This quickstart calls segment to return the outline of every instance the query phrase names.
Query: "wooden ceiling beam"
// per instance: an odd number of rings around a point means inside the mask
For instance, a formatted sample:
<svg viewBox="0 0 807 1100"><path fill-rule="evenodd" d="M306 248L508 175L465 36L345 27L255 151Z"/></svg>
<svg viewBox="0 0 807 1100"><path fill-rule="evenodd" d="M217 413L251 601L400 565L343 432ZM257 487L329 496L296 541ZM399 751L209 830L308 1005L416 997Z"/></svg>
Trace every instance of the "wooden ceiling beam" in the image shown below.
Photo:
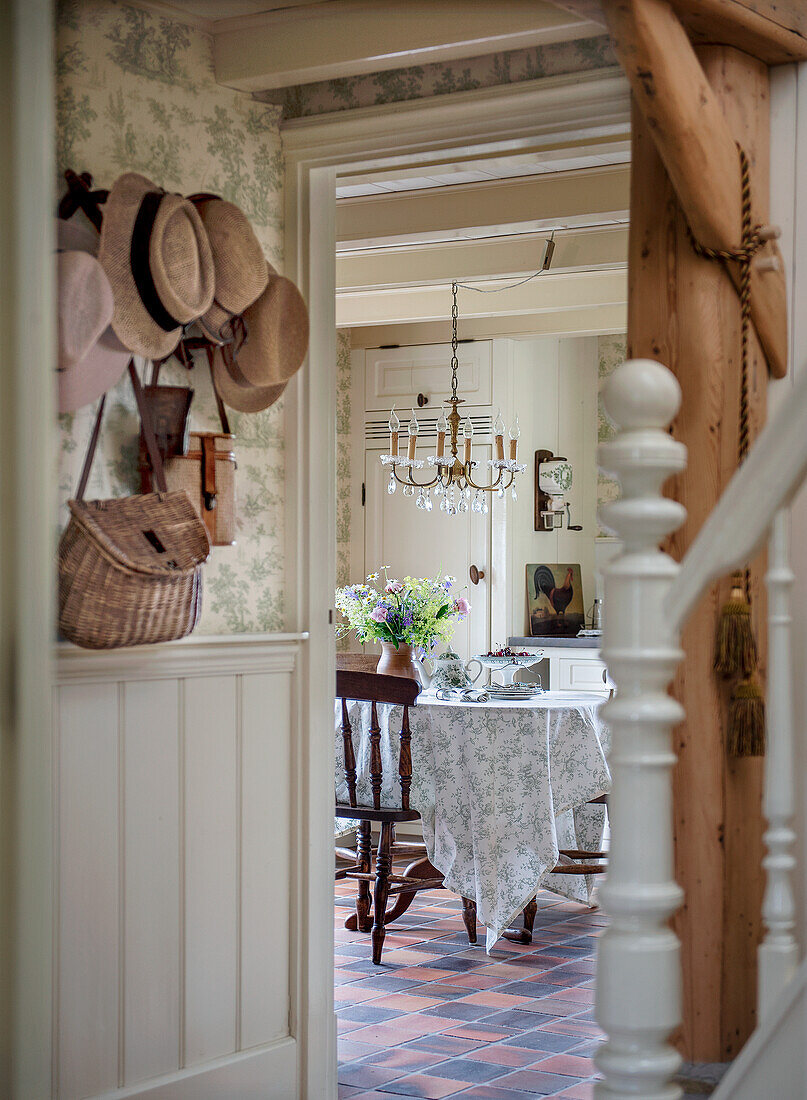
<svg viewBox="0 0 807 1100"><path fill-rule="evenodd" d="M691 38L695 41L731 45L771 65L807 60L807 6L803 0L671 0L672 6L683 22ZM557 6L602 26L608 25L601 0L552 0Z"/></svg>
<svg viewBox="0 0 807 1100"><path fill-rule="evenodd" d="M604 0L603 7L619 60L627 76L637 104L648 123L655 142L695 237L708 249L733 250L741 244L741 169L736 145L722 109L682 25L668 0ZM787 310L783 263L775 242L769 240L751 267L751 316L773 376L783 377L787 369ZM751 215L755 223L766 223L768 214L756 197ZM739 286L739 265L731 264L729 269L735 286ZM762 258L770 261L767 268L759 263Z"/></svg>

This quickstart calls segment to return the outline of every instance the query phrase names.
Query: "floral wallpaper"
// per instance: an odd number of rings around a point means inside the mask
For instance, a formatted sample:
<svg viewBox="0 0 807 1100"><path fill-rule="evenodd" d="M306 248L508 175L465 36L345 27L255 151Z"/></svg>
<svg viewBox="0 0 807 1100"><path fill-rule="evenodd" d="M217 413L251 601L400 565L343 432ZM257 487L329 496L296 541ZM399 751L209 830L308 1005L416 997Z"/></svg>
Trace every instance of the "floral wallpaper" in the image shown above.
<svg viewBox="0 0 807 1100"><path fill-rule="evenodd" d="M613 372L626 358L626 335L619 335L598 336L598 376L600 393L607 380ZM617 499L619 492L618 481L598 472L598 506ZM609 441L615 436L615 427L605 411L601 396L598 400L598 444ZM609 534L600 527L599 535Z"/></svg>
<svg viewBox="0 0 807 1100"><path fill-rule="evenodd" d="M61 0L58 7L57 54L57 113L59 193L64 189L61 173L68 167L92 172L97 186L108 187L124 171L137 170L167 189L183 192L211 191L239 204L249 217L270 262L280 268L282 261L283 160L279 130L280 109L214 83L211 39L197 29L153 12L110 0ZM238 531L236 546L214 548L205 573L204 611L198 630L206 634L275 631L283 629L284 482L283 401L257 416L231 413L237 463ZM125 379L109 394L104 429L87 496L108 497L139 491L136 463L138 425L130 386ZM89 407L60 418L60 523L67 522L66 501L74 491L96 409ZM204 430L219 427L205 358L190 375L172 361L161 373L162 382L191 386L195 392L191 426Z"/></svg>
<svg viewBox="0 0 807 1100"><path fill-rule="evenodd" d="M313 83L259 94L259 98L282 105L285 118L293 118L434 96L606 67L617 64L608 35L503 52L466 59L391 70L371 74Z"/></svg>

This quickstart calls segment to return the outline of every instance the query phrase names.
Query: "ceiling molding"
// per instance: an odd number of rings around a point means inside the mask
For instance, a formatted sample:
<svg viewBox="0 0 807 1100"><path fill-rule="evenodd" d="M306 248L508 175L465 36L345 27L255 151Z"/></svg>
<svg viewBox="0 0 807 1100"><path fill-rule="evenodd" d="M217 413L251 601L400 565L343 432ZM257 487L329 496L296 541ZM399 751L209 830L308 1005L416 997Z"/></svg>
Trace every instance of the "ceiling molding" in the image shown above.
<svg viewBox="0 0 807 1100"><path fill-rule="evenodd" d="M459 292L459 316L465 320L488 317L551 314L589 309L601 306L627 306L627 263L603 270L549 274L517 287L507 287L507 279L487 280L478 284L480 290L507 289L507 294L478 293L461 288ZM451 282L445 281L423 286L336 292L336 327L353 327L359 325L383 325L413 322L445 321L450 315Z"/></svg>
<svg viewBox="0 0 807 1100"><path fill-rule="evenodd" d="M457 201L457 187L376 195L365 198L340 200L337 211L337 239L343 252L347 248L429 243L444 240L476 238L507 233L513 236L546 228L612 223L626 221L630 196L630 165L620 164L531 177L467 184L462 187L462 202Z"/></svg>
<svg viewBox="0 0 807 1100"><path fill-rule="evenodd" d="M468 242L454 242L423 248L415 246L390 252L382 250L356 254L337 254L336 268L338 292L443 284L455 278L465 283L483 283L493 278L515 280L533 273L541 266L545 245L544 234L532 234L514 240L510 238ZM627 263L628 225L559 233L555 239L556 246L551 268L551 274L624 267Z"/></svg>
<svg viewBox="0 0 807 1100"><path fill-rule="evenodd" d="M602 32L597 26L541 0L497 0L496 4L468 4L466 0L398 0L394 5L380 4L375 0L331 0L215 21L214 26L214 64L217 82L243 91L258 92L301 84L338 79L408 66L446 61L592 36Z"/></svg>
<svg viewBox="0 0 807 1100"><path fill-rule="evenodd" d="M627 324L627 304L611 304L569 310L557 313L529 314L514 316L504 314L494 317L461 319L461 339L483 340L501 336L522 339L538 336L586 336L625 333ZM373 348L388 346L434 345L446 342L450 334L450 321L446 319L432 322L373 326L355 326L351 328L351 347L356 348Z"/></svg>
<svg viewBox="0 0 807 1100"><path fill-rule="evenodd" d="M462 159L492 152L517 152L547 143L611 136L616 142L630 135L630 95L627 81L618 66L607 69L548 78L418 100L338 112L332 115L291 120L280 125L288 164L346 164L345 175L384 166L417 164L436 150Z"/></svg>

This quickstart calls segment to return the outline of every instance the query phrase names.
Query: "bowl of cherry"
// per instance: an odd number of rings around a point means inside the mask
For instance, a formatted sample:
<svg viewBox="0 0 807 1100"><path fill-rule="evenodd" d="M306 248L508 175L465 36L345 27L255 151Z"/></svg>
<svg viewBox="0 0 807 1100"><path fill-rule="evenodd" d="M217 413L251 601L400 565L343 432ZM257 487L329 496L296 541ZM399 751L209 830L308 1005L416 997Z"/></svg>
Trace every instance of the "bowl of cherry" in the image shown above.
<svg viewBox="0 0 807 1100"><path fill-rule="evenodd" d="M522 651L515 651L506 646L490 652L486 654L476 656L475 659L492 672L497 671L501 673L503 685L509 686L513 684L515 675L519 668L527 667L536 663L542 659L543 654L541 650L532 652Z"/></svg>

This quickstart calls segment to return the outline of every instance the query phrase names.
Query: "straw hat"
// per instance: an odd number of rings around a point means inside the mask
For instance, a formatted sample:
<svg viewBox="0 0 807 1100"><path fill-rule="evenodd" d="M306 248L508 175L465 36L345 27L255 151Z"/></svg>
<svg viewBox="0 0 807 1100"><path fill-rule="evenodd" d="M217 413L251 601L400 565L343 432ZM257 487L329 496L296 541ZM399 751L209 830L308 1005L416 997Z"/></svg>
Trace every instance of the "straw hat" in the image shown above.
<svg viewBox="0 0 807 1100"><path fill-rule="evenodd" d="M114 294L115 304L112 325L121 342L134 353L153 360L165 357L176 347L184 326L207 312L213 302L214 286L213 261L209 242L200 218L193 204L181 196L164 192L148 179L136 173L126 173L115 182L105 205L99 254L99 260L107 274Z"/></svg>
<svg viewBox="0 0 807 1100"><path fill-rule="evenodd" d="M110 327L114 306L112 290L105 272L94 255L98 245L97 235L79 225L59 220L57 226L57 240L59 251L57 258L57 365L59 385L59 412L69 412L92 402L118 382L132 355L116 338Z"/></svg>
<svg viewBox="0 0 807 1100"><path fill-rule="evenodd" d="M218 349L213 362L213 371L215 387L225 404L239 412L256 413L271 407L282 395L287 385L285 381L281 383L264 387L258 387L251 384L241 375L237 365L233 360L230 344Z"/></svg>
<svg viewBox="0 0 807 1100"><path fill-rule="evenodd" d="M269 407L279 399L288 381L301 365L308 347L309 326L307 309L300 293L291 281L279 275L272 266L266 263L267 285L262 294L241 315L244 341L225 344L214 362L214 375L217 388L225 403L241 412L257 412Z"/></svg>
<svg viewBox="0 0 807 1100"><path fill-rule="evenodd" d="M233 338L231 322L252 304L267 287L268 274L262 248L245 214L235 204L207 194L189 196L199 214L210 242L215 276L215 295L212 306L198 321L205 336L213 342L220 344Z"/></svg>
<svg viewBox="0 0 807 1100"><path fill-rule="evenodd" d="M274 386L288 381L302 364L308 347L309 323L307 308L300 292L292 281L280 275L267 263L268 279L266 288L260 296L243 314L246 338L242 345L234 350L234 358L241 376L247 383L260 387Z"/></svg>

